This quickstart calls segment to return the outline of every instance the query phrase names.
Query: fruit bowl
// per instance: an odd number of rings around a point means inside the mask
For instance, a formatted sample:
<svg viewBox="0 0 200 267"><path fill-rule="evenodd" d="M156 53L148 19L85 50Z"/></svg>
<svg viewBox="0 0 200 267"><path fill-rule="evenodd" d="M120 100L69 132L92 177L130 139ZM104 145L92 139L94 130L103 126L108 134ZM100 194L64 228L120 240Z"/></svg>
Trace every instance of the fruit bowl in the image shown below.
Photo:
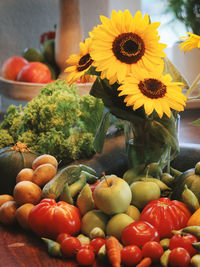
<svg viewBox="0 0 200 267"><path fill-rule="evenodd" d="M3 77L0 77L0 94L5 95L3 96L17 100L28 101L35 97L40 91L40 89L45 85L40 83L21 82L4 79Z"/></svg>
<svg viewBox="0 0 200 267"><path fill-rule="evenodd" d="M46 84L39 83L21 82L4 79L3 77L0 77L0 94L6 97L14 99L14 100L29 101L33 98L37 96L40 91L40 89ZM92 85L92 83L88 82L90 83L77 83L77 88L80 95L83 95L89 93L89 91Z"/></svg>

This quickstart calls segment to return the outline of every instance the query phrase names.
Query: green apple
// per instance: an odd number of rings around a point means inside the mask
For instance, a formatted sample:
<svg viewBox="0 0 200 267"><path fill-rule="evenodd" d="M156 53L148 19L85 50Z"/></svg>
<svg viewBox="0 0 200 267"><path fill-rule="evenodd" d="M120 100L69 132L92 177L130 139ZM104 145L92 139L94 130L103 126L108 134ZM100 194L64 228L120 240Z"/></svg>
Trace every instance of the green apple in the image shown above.
<svg viewBox="0 0 200 267"><path fill-rule="evenodd" d="M114 236L119 240L121 240L121 234L124 228L134 221L131 217L124 213L120 213L115 215L108 221L106 228L106 234L109 236Z"/></svg>
<svg viewBox="0 0 200 267"><path fill-rule="evenodd" d="M141 181L135 181L137 182L133 182L130 186L130 188L132 192L132 199L131 204L135 206L140 210L144 208L150 201L158 199L160 196L160 188L157 184L153 182Z"/></svg>
<svg viewBox="0 0 200 267"><path fill-rule="evenodd" d="M111 175L100 182L95 189L93 193L94 201L96 205L100 210L106 214L111 215L117 214L118 213L122 213L126 211L131 202L132 196L132 194L129 186L128 183L121 178L114 176Z"/></svg>
<svg viewBox="0 0 200 267"><path fill-rule="evenodd" d="M89 236L91 231L96 227L98 227L102 229L105 232L107 221L108 223L109 217L101 211L99 210L90 210L92 211L88 211L82 218L81 225L81 232L86 235Z"/></svg>

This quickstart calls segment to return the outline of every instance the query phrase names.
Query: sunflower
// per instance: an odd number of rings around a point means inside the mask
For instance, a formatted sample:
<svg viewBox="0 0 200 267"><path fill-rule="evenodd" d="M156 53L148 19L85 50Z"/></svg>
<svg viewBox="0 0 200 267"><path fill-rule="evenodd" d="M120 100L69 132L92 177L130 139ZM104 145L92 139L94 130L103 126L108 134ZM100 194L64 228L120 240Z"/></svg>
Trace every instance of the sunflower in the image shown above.
<svg viewBox="0 0 200 267"><path fill-rule="evenodd" d="M179 38L186 41L183 41L180 45L179 43L180 50L184 50L182 51L187 52L195 48L200 48L200 36L197 35L189 32L186 33L190 36L188 37L183 37Z"/></svg>
<svg viewBox="0 0 200 267"><path fill-rule="evenodd" d="M161 119L164 113L170 118L171 114L171 108L177 111L183 111L184 109L186 98L182 92L182 83L178 82L172 82L172 78L169 74L163 75L159 72L155 71L151 73L144 71L139 72L126 78L123 84L117 89L120 91L119 96L126 96L124 100L127 106L133 106L133 111L143 106L146 114L149 115L155 110Z"/></svg>
<svg viewBox="0 0 200 267"><path fill-rule="evenodd" d="M114 9L111 14L111 19L104 16L100 16L102 24L92 30L91 56L94 61L93 65L96 66L96 70L101 72L102 74L101 78L107 78L111 84L117 81L121 82L129 73L133 73L137 70L142 69L146 69L151 70L160 65L163 65L162 57L166 56L163 50L167 45L159 43L159 37L156 29L159 27L160 23L149 23L149 17L146 13L142 18L142 14L139 10L133 18L129 10L121 11L117 13Z"/></svg>
<svg viewBox="0 0 200 267"><path fill-rule="evenodd" d="M93 62L90 55L90 48L91 38L87 38L84 43L82 42L80 42L79 47L80 47L80 51L78 54L74 54L69 57L66 62L70 65L73 65L71 66L66 68L65 71L65 72L69 72L69 73L66 79L67 83L71 84L85 74L92 64Z"/></svg>

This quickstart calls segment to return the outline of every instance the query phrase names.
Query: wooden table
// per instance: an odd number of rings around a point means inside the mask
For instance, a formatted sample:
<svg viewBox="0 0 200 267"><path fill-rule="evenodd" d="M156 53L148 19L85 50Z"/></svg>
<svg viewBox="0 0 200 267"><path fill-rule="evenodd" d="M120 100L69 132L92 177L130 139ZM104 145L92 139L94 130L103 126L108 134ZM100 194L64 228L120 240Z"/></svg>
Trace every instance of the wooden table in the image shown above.
<svg viewBox="0 0 200 267"><path fill-rule="evenodd" d="M48 256L47 251L45 244L41 241L39 237L29 232L26 232L18 226L7 227L0 225L0 267L49 267L53 266L60 267L72 267L77 266L76 262L64 259L58 259L52 258ZM200 127L191 126L190 123L200 117L200 109L185 110L181 115L180 136L180 143L189 143L200 144ZM108 142L113 147L115 147L113 162L116 161L117 154L118 156L117 167L118 165L118 173L126 164L126 159L125 154L123 149L124 145L124 141L123 137L118 136L116 140ZM98 166L99 172L102 171L102 168L108 169L110 164L106 164L107 160L105 159L107 156L109 160L111 156L109 150L110 148L108 144L104 149L105 158L103 159L101 155L96 155L96 158L99 163ZM107 263L102 266L109 266ZM91 159L90 163L93 161Z"/></svg>

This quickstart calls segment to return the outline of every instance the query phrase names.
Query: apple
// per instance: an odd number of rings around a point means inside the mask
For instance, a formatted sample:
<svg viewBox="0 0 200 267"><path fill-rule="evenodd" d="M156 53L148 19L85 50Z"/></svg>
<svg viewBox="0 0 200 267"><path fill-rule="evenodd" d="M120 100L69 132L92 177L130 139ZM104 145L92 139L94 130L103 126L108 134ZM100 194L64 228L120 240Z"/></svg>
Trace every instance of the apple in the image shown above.
<svg viewBox="0 0 200 267"><path fill-rule="evenodd" d="M9 80L13 80L15 81L19 72L22 68L23 67L28 64L28 62L25 58L18 56L13 56L4 61L2 66L1 73L2 77Z"/></svg>
<svg viewBox="0 0 200 267"><path fill-rule="evenodd" d="M51 73L49 69L44 63L38 62L29 62L28 64L23 67L20 71L17 76L17 81L29 82L36 83L47 83L51 82Z"/></svg>
<svg viewBox="0 0 200 267"><path fill-rule="evenodd" d="M135 221L131 218L131 217L124 213L120 213L111 217L111 218L108 222L106 228L106 234L109 236L114 236L119 240L121 240L121 234L124 228L133 222Z"/></svg>
<svg viewBox="0 0 200 267"><path fill-rule="evenodd" d="M159 186L155 183L154 182L140 181L136 181L131 184L130 187L132 194L132 199L131 204L135 206L139 209L141 210L151 201L160 198L160 190Z"/></svg>
<svg viewBox="0 0 200 267"><path fill-rule="evenodd" d="M118 213L122 213L126 211L131 202L132 196L131 190L127 182L123 180L123 179L116 176L111 175L104 178L96 187L93 194L94 200L96 205L100 210L106 214L111 215L117 214Z"/></svg>
<svg viewBox="0 0 200 267"><path fill-rule="evenodd" d="M109 217L101 211L99 210L90 210L82 217L81 224L81 232L86 235L89 236L90 236L90 232L96 227L98 227L104 231L105 232L107 221L108 223Z"/></svg>

